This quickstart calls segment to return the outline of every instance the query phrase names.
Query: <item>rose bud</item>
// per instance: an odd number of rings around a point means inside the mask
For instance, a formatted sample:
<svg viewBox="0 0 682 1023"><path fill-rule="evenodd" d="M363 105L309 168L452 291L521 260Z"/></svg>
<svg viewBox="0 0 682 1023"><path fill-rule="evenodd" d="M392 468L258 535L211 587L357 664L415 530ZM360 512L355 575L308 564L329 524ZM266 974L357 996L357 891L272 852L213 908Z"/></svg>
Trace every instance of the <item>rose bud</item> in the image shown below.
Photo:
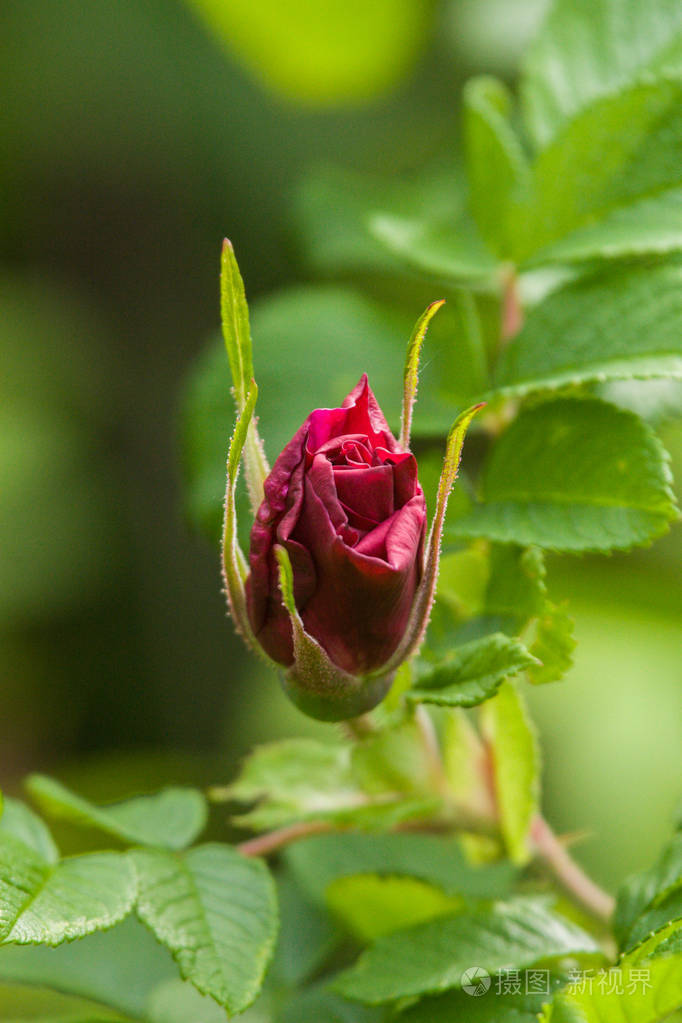
<svg viewBox="0 0 682 1023"><path fill-rule="evenodd" d="M387 694L398 667L418 650L426 628L435 591L441 535L447 499L457 471L465 430L476 409L463 413L450 433L435 513L428 539L426 506L409 440L412 408L416 392L419 351L431 317L443 303L433 303L418 321L408 350L400 441L394 437L364 375L339 408L317 409L310 414L269 470L252 418L257 393L252 374L248 316L242 283L229 242L223 249L223 323L239 415L228 458L223 561L228 602L235 624L251 647L282 668L284 689L301 710L322 720L343 720L371 710ZM237 542L234 498L236 477L243 450L248 488L255 511L248 566Z"/></svg>
<svg viewBox="0 0 682 1023"><path fill-rule="evenodd" d="M264 486L265 495L252 528L249 562L252 571L246 585L248 617L255 637L270 657L286 667L294 662L292 626L280 593L278 565L272 550L276 543L286 548L293 571L294 600L307 633L319 642L335 665L351 675L365 675L386 663L402 639L423 569L423 550L426 527L426 507L413 454L398 447L364 375L339 408L313 411L275 462Z"/></svg>

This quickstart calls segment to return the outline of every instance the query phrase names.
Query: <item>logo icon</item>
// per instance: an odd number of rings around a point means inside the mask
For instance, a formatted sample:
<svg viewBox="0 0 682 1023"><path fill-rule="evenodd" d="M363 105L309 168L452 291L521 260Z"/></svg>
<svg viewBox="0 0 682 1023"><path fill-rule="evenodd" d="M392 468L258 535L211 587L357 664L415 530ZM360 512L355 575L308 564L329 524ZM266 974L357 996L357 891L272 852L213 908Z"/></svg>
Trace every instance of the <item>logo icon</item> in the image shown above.
<svg viewBox="0 0 682 1023"><path fill-rule="evenodd" d="M462 988L469 996L478 997L484 995L489 989L491 985L491 978L488 972L484 968L475 966L468 969L462 974L461 981Z"/></svg>

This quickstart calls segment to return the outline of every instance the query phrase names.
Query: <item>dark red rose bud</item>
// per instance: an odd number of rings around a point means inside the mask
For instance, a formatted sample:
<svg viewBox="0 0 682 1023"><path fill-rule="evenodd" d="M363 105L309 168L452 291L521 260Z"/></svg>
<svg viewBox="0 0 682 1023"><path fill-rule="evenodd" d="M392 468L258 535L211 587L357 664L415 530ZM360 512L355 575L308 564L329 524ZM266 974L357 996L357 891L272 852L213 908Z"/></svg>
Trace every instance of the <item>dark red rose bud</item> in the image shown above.
<svg viewBox="0 0 682 1023"><path fill-rule="evenodd" d="M264 484L264 497L251 531L250 574L246 584L248 618L254 637L272 659L289 668L295 662L291 617L282 600L276 544L287 550L292 569L294 601L306 634L319 644L335 667L352 676L364 676L385 666L404 637L423 570L426 509L414 455L401 448L389 428L364 375L339 408L314 410L279 456Z"/></svg>
<svg viewBox="0 0 682 1023"><path fill-rule="evenodd" d="M426 538L426 508L415 459L409 450L412 411L417 388L419 355L428 325L444 301L433 302L417 321L408 346L404 370L400 442L393 436L364 375L339 408L313 410L269 471L254 415L258 391L253 375L248 311L243 284L231 244L224 242L221 265L221 305L225 340L233 378L237 417L228 455L222 556L225 591L235 626L251 649L283 667L283 689L302 711L322 720L339 721L361 715L376 706L388 692L398 668L416 654L424 636L434 597L448 496L456 478L466 429L480 405L464 411L449 431L431 527ZM235 498L237 475L243 460L254 519L248 567L238 541Z"/></svg>

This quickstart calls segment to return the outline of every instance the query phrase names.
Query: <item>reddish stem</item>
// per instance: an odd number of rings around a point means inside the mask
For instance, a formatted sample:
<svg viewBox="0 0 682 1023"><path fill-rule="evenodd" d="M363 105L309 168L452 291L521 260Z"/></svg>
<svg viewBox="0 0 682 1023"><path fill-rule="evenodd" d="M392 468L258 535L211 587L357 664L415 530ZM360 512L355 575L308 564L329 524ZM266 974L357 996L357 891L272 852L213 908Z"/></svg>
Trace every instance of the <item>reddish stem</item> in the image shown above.
<svg viewBox="0 0 682 1023"><path fill-rule="evenodd" d="M505 276L503 285L502 308L501 341L503 345L518 333L523 323L523 312L519 298L516 274L512 268Z"/></svg>
<svg viewBox="0 0 682 1023"><path fill-rule="evenodd" d="M326 821L317 820L299 822L258 836L238 844L237 848L243 855L253 857L265 856L287 845L296 840L313 835L330 831L332 826Z"/></svg>
<svg viewBox="0 0 682 1023"><path fill-rule="evenodd" d="M551 869L553 874L573 898L589 911L594 916L606 923L611 919L615 905L614 899L591 880L572 858L552 829L540 814L535 816L531 828L531 837L539 855Z"/></svg>

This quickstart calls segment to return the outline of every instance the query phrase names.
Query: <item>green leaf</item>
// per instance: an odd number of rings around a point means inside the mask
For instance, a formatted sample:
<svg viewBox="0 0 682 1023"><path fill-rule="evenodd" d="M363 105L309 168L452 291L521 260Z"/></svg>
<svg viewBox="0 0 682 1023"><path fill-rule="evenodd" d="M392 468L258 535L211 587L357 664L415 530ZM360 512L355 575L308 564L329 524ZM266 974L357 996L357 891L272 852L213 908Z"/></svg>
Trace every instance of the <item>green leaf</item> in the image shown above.
<svg viewBox="0 0 682 1023"><path fill-rule="evenodd" d="M55 864L59 859L59 851L49 830L44 822L38 817L21 801L8 797L4 797L3 812L0 821L0 834L7 833L17 838L36 853L49 864Z"/></svg>
<svg viewBox="0 0 682 1023"><path fill-rule="evenodd" d="M13 836L3 834L0 842L0 941L21 944L35 943L53 945L111 927L125 917L132 909L136 891L134 874L125 855L116 853L96 853L68 858L56 864L50 864Z"/></svg>
<svg viewBox="0 0 682 1023"><path fill-rule="evenodd" d="M205 827L207 815L206 801L198 790L187 788L167 788L154 795L142 796L103 807L98 807L72 792L56 780L35 773L27 778L26 787L32 796L46 812L80 825L99 829L126 842L160 846L171 849L180 849L190 844Z"/></svg>
<svg viewBox="0 0 682 1023"><path fill-rule="evenodd" d="M501 829L511 861L523 865L530 857L529 834L532 819L538 808L540 755L535 730L519 693L512 683L506 682L500 689L496 697L482 708L482 728L491 752L495 789L500 818Z"/></svg>
<svg viewBox="0 0 682 1023"><path fill-rule="evenodd" d="M3 1023L25 1023L29 1020L33 1023L140 1023L132 1018L88 1000L77 998L46 989L32 988L22 985L0 983L0 1005L3 1011L2 1017Z"/></svg>
<svg viewBox="0 0 682 1023"><path fill-rule="evenodd" d="M365 102L380 96L393 87L410 68L420 51L430 22L429 7L418 0L377 0L369 6L356 0L329 0L322 6L284 7L275 0L266 0L256 5L240 0L224 3L219 0L187 0L190 5L236 58L264 85L287 98L305 106L322 107Z"/></svg>
<svg viewBox="0 0 682 1023"><path fill-rule="evenodd" d="M489 573L489 563L487 553L475 547L470 547L451 553L441 555L436 600L447 609L456 620L470 618L482 610Z"/></svg>
<svg viewBox="0 0 682 1023"><path fill-rule="evenodd" d="M404 720L357 741L352 748L351 757L353 774L364 791L374 793L396 792L419 795L429 795L433 782L429 759L424 750L424 744L420 728L411 716Z"/></svg>
<svg viewBox="0 0 682 1023"><path fill-rule="evenodd" d="M553 293L529 313L524 327L502 354L496 379L496 389L506 394L521 395L545 389L629 377L682 376L682 265L664 264L659 266L619 268L592 278L584 278Z"/></svg>
<svg viewBox="0 0 682 1023"><path fill-rule="evenodd" d="M629 204L604 213L597 222L574 230L543 248L536 258L537 262L550 262L571 263L592 260L622 259L679 252L682 247L682 188L675 187L652 196L635 200Z"/></svg>
<svg viewBox="0 0 682 1023"><path fill-rule="evenodd" d="M258 747L247 757L237 780L219 792L219 797L246 803L260 801L256 808L241 816L240 821L251 827L264 830L278 827L296 820L306 820L327 814L354 804L357 796L350 775L350 747L340 743L323 743L313 739L290 739Z"/></svg>
<svg viewBox="0 0 682 1023"><path fill-rule="evenodd" d="M510 123L511 97L505 85L496 79L486 76L473 79L466 84L463 97L464 109L464 127L471 208L481 234L495 252L504 257L509 255L508 218L510 199L515 190L524 185L528 172L525 155Z"/></svg>
<svg viewBox="0 0 682 1023"><path fill-rule="evenodd" d="M385 1016L381 1010L373 1009L348 1002L345 998L335 994L324 983L296 994L291 1000L287 1001L282 1011L277 1017L277 1023L386 1023Z"/></svg>
<svg viewBox="0 0 682 1023"><path fill-rule="evenodd" d="M400 1023L452 1023L456 1021L464 1023L537 1023L538 1014L549 995L515 994L515 984L510 985L512 993L505 993L503 974L492 980L491 986L485 994L475 997L464 991L450 991L442 995L422 999L412 1008L400 1016ZM542 981L547 977L548 987L553 981L548 972L542 973ZM521 973L519 982L522 992L525 987L525 976Z"/></svg>
<svg viewBox="0 0 682 1023"><path fill-rule="evenodd" d="M177 978L174 978L163 982L153 989L147 1002L145 1018L150 1023L199 1023L225 1023L227 1018L225 1010L208 997L201 995L194 986Z"/></svg>
<svg viewBox="0 0 682 1023"><path fill-rule="evenodd" d="M144 1017L148 996L156 985L177 975L177 968L167 952L134 917L130 916L121 924L104 933L97 933L80 940L63 944L56 948L5 945L0 951L0 979L17 983L29 984L42 988L47 987L104 1004L139 1019Z"/></svg>
<svg viewBox="0 0 682 1023"><path fill-rule="evenodd" d="M403 270L406 262L421 272L457 281L472 280L483 284L496 273L497 261L484 243L466 206L466 182L461 166L449 160L413 173L406 180L394 176L374 177L335 168L319 168L305 179L296 196L296 217L301 229L307 262L324 274L348 270L386 274Z"/></svg>
<svg viewBox="0 0 682 1023"><path fill-rule="evenodd" d="M530 649L531 654L539 660L540 664L529 667L526 674L532 683L538 685L560 680L573 663L572 655L576 644L573 634L574 621L563 609L548 602L537 623L535 637Z"/></svg>
<svg viewBox="0 0 682 1023"><path fill-rule="evenodd" d="M328 886L338 878L370 872L382 876L402 876L416 878L440 888L449 896L463 895L470 898L500 898L509 894L516 871L508 862L478 867L468 863L458 839L402 833L379 835L349 834L315 836L292 845L286 850L285 858L298 882L317 902L322 903Z"/></svg>
<svg viewBox="0 0 682 1023"><path fill-rule="evenodd" d="M521 87L526 122L536 142L544 146L573 118L601 98L616 94L629 84L640 79L655 79L656 75L682 69L682 12L676 0L650 0L644 5L638 0L554 0L544 25L527 53Z"/></svg>
<svg viewBox="0 0 682 1023"><path fill-rule="evenodd" d="M371 747L364 753L356 751L348 744L326 743L311 739L290 739L257 748L247 759L237 781L216 793L219 797L245 802L259 801L255 808L237 818L239 824L259 830L266 830L301 820L320 820L361 827L388 828L404 819L423 816L434 811L439 802L431 796L411 795L415 787L410 784L406 794L395 788L395 775L381 780L375 757L374 769L370 770Z"/></svg>
<svg viewBox="0 0 682 1023"><path fill-rule="evenodd" d="M546 606L547 592L545 581L546 572L543 551L533 547L526 549L509 544L492 544L490 552L490 567L483 608L486 615L497 623L501 630L515 634L519 633L529 621L544 612Z"/></svg>
<svg viewBox="0 0 682 1023"><path fill-rule="evenodd" d="M517 204L514 223L519 243L517 257L543 261L545 247L575 230L598 222L616 210L680 186L682 182L680 159L682 152L682 80L672 78L642 81L617 94L598 101L569 123L559 136L539 155L533 167L527 202Z"/></svg>
<svg viewBox="0 0 682 1023"><path fill-rule="evenodd" d="M457 219L429 220L422 217L409 217L386 213L376 213L369 219L369 228L372 236L381 242L391 254L399 258L413 270L450 281L479 282L490 281L498 268L498 263L482 241L473 224L463 213Z"/></svg>
<svg viewBox="0 0 682 1023"><path fill-rule="evenodd" d="M280 916L280 928L276 951L269 975L275 985L281 984L288 988L298 987L311 976L317 974L338 945L342 936L339 928L335 925L321 900L314 900L298 883L289 868L280 866L277 872L277 892Z"/></svg>
<svg viewBox="0 0 682 1023"><path fill-rule="evenodd" d="M480 813L482 808L488 806L494 816L488 779L483 776L479 768L486 755L485 749L480 737L467 714L459 708L448 708L443 710L439 716L439 735L443 765L452 797L456 805ZM463 839L469 852L471 848L471 837Z"/></svg>
<svg viewBox="0 0 682 1023"><path fill-rule="evenodd" d="M181 974L203 994L209 995L233 1014L248 1008L258 993L273 949L277 928L277 913L274 883L263 862L247 858L227 845L206 844L179 855L157 850L137 850L131 853L138 877L139 891L137 911L142 920L171 952L178 963Z"/></svg>
<svg viewBox="0 0 682 1023"><path fill-rule="evenodd" d="M377 1004L402 998L435 993L461 986L463 973L474 965L493 973L506 969L519 969L553 956L598 952L598 947L591 937L573 924L553 914L541 904L529 900L462 913L456 916L439 918L381 938L361 956L354 966L340 975L334 986L342 995L369 1004Z"/></svg>
<svg viewBox="0 0 682 1023"><path fill-rule="evenodd" d="M488 699L496 692L503 680L539 663L518 640L509 638L500 632L455 648L450 655L424 674L418 675L416 686L407 693L407 699L413 702L433 703L445 706L456 706L471 707Z"/></svg>
<svg viewBox="0 0 682 1023"><path fill-rule="evenodd" d="M652 430L636 415L594 399L561 399L524 409L494 447L484 469L481 486L483 502L449 527L452 536L486 536L498 541L533 545L564 551L625 549L647 543L664 532L676 514L666 453Z"/></svg>
<svg viewBox="0 0 682 1023"><path fill-rule="evenodd" d="M636 920L628 934L625 946L627 950L634 949L648 938L652 933L658 936L663 934L671 926L676 929L669 935L670 940L674 938L676 943L682 936L682 878L670 891L661 894L644 914Z"/></svg>
<svg viewBox="0 0 682 1023"><path fill-rule="evenodd" d="M565 991L557 994L540 1018L541 1023L647 1023L658 1023L668 1018L675 1009L682 1007L682 956L666 956L640 963L631 963L627 957L614 969L600 973L590 981L579 980Z"/></svg>
<svg viewBox="0 0 682 1023"><path fill-rule="evenodd" d="M453 162L443 167L427 167L412 174L408 180L388 176L370 175L331 165L318 166L303 176L294 193L294 216L306 264L322 275L336 274L340 271L355 271L392 274L402 266L403 260L392 255L383 243L374 237L368 227L373 215L381 214L449 220L457 217L463 209L464 184L460 170Z"/></svg>
<svg viewBox="0 0 682 1023"><path fill-rule="evenodd" d="M450 915L462 907L461 901L447 895L440 889L419 879L365 873L352 876L340 877L331 882L326 891L326 902L333 915L361 942L368 943L385 934L444 915Z"/></svg>
<svg viewBox="0 0 682 1023"><path fill-rule="evenodd" d="M630 935L637 921L649 910L660 904L675 888L682 885L682 832L678 832L652 867L628 879L621 887L618 893L613 923L614 932L621 948L628 947L631 943Z"/></svg>

